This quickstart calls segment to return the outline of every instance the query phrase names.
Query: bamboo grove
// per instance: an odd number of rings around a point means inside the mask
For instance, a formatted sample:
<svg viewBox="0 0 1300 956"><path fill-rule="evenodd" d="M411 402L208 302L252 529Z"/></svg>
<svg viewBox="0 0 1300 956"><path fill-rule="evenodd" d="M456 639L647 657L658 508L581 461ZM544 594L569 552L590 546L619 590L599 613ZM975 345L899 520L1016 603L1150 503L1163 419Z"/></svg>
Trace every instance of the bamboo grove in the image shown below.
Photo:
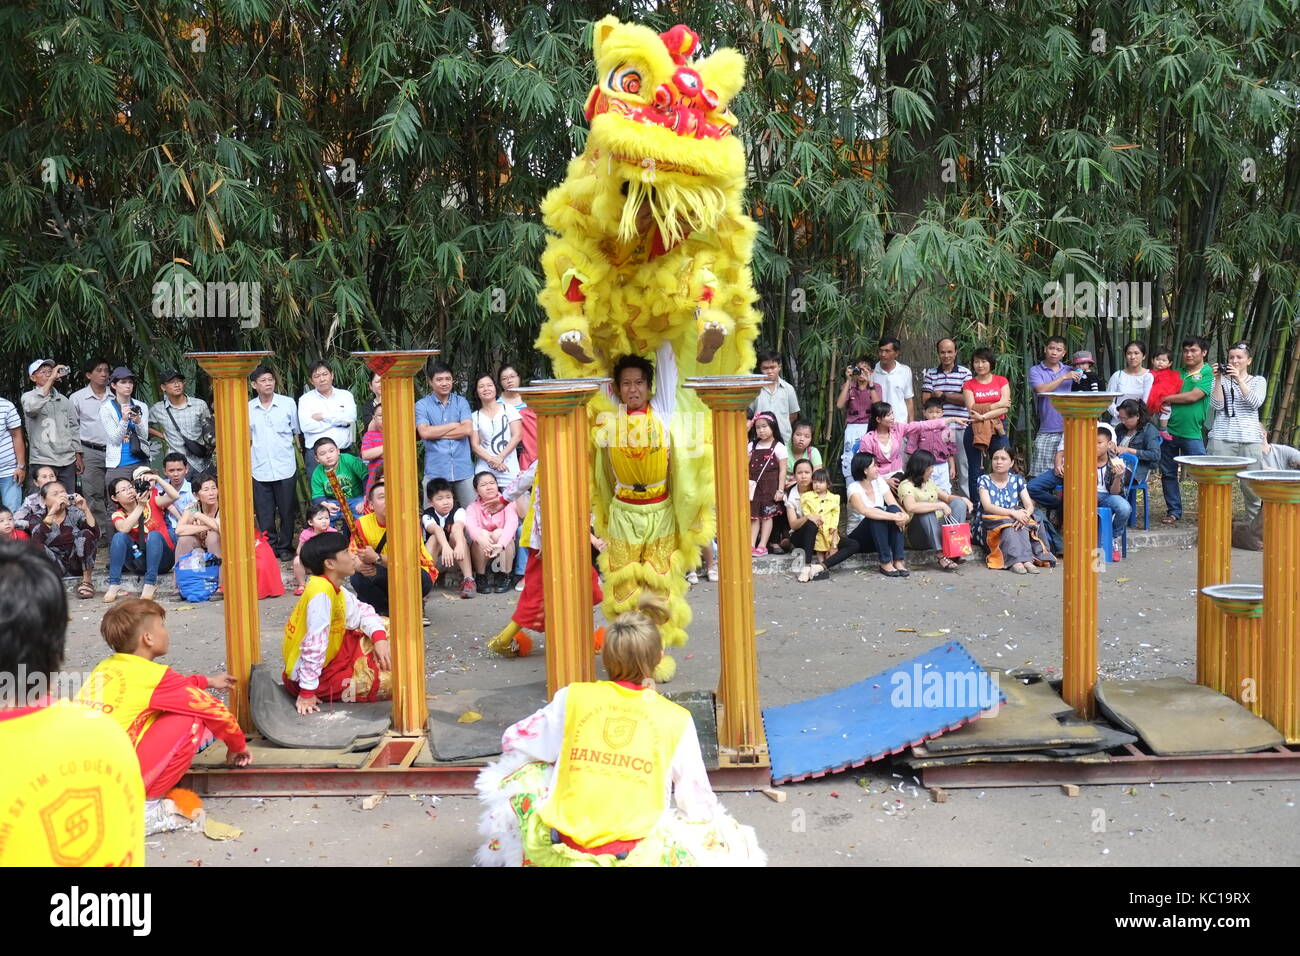
<svg viewBox="0 0 1300 956"><path fill-rule="evenodd" d="M1267 414L1275 438L1294 439L1300 409L1296 368L1300 366L1300 115L1297 0L1116 0L1112 2L929 0L632 3L384 0L175 2L27 0L0 9L0 338L0 393L17 396L24 357L52 354L73 365L96 351L133 365L147 382L186 350L270 349L290 391L304 387L306 363L319 355L336 358L344 386L360 387L364 374L340 358L352 349L440 347L462 377L510 358L526 376L547 374L531 346L539 321L536 262L545 240L537 206L583 142L582 105L591 83L590 22L609 12L662 29L685 21L712 47L733 44L748 57L748 86L735 105L751 161L750 211L763 227L754 265L765 317L763 344L778 347L821 439L838 431L832 400L847 360L887 332L901 336L913 367L931 363L933 338L952 331L962 351L989 344L1024 399L1024 371L1049 333L1097 350L1103 370L1117 368L1127 338L1167 344L1195 331L1217 344L1248 339L1270 384ZM1045 288L1063 280L1145 284L1155 304L1151 314L1044 315ZM190 282L255 284L261 295L257 319L157 315L157 287Z"/></svg>

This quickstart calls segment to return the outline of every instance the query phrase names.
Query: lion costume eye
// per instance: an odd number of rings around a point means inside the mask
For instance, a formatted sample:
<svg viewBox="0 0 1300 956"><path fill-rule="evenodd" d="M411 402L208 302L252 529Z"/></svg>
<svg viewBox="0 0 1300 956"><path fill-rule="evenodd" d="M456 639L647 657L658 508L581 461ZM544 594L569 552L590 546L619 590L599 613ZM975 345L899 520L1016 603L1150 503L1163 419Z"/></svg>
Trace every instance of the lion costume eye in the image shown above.
<svg viewBox="0 0 1300 956"><path fill-rule="evenodd" d="M612 70L609 77L608 84L612 90L633 95L639 95L642 87L642 76L638 69L626 68Z"/></svg>

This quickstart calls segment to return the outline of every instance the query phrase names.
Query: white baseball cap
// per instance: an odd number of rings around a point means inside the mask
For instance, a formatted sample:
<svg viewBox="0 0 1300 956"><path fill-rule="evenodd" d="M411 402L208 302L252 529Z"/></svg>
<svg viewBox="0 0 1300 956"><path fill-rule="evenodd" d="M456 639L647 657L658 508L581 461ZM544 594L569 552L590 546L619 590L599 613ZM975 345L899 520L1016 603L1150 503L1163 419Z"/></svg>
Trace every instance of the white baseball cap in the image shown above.
<svg viewBox="0 0 1300 956"><path fill-rule="evenodd" d="M29 377L34 374L37 370L46 365L54 366L55 362L50 359L37 359L30 363L28 367L28 375Z"/></svg>

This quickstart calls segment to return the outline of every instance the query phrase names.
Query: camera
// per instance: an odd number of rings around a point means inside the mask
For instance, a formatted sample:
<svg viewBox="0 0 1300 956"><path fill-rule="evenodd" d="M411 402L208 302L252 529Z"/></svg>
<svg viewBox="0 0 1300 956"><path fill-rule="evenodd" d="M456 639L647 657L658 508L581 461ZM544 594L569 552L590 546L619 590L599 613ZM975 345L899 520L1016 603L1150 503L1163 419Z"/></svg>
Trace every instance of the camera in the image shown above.
<svg viewBox="0 0 1300 956"><path fill-rule="evenodd" d="M132 483L138 497L139 496L145 496L150 493L152 486L152 482L146 479L142 478L133 481Z"/></svg>
<svg viewBox="0 0 1300 956"><path fill-rule="evenodd" d="M1231 367L1224 363L1218 363L1215 368L1218 374L1223 375L1227 375L1231 374Z"/></svg>
<svg viewBox="0 0 1300 956"><path fill-rule="evenodd" d="M860 376L863 372L863 367L859 364L855 364L848 367L852 375L856 376Z"/></svg>

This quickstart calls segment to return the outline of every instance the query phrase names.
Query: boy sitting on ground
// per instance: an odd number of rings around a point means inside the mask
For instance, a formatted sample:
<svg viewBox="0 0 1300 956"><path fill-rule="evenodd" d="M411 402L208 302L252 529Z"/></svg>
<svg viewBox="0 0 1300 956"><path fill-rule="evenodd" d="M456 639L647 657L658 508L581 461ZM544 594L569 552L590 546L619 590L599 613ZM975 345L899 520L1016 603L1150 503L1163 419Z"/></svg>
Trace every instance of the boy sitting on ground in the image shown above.
<svg viewBox="0 0 1300 956"><path fill-rule="evenodd" d="M226 743L229 766L246 767L253 761L243 733L232 713L206 690L231 690L236 680L229 674L183 676L157 660L168 652L170 643L164 608L151 599L131 598L107 610L100 624L101 635L115 653L98 664L77 695L77 702L107 714L123 728L135 748L143 778L146 800L146 820L189 769L194 756L218 738Z"/></svg>
<svg viewBox="0 0 1300 956"><path fill-rule="evenodd" d="M457 507L452 486L445 478L434 478L428 483L427 496L429 506L422 512L422 522L426 536L426 548L437 564L445 568L457 567L463 576L460 591L461 598L473 598L477 592L470 556L470 549L465 527L465 513L463 508Z"/></svg>
<svg viewBox="0 0 1300 956"><path fill-rule="evenodd" d="M283 645L284 668L283 683L286 691L295 696L299 715L319 711L320 700L371 701L391 698L391 659L385 623L372 606L361 601L341 585L360 567L358 557L349 550L348 537L337 532L325 532L303 543L300 559L312 576L286 624Z"/></svg>

